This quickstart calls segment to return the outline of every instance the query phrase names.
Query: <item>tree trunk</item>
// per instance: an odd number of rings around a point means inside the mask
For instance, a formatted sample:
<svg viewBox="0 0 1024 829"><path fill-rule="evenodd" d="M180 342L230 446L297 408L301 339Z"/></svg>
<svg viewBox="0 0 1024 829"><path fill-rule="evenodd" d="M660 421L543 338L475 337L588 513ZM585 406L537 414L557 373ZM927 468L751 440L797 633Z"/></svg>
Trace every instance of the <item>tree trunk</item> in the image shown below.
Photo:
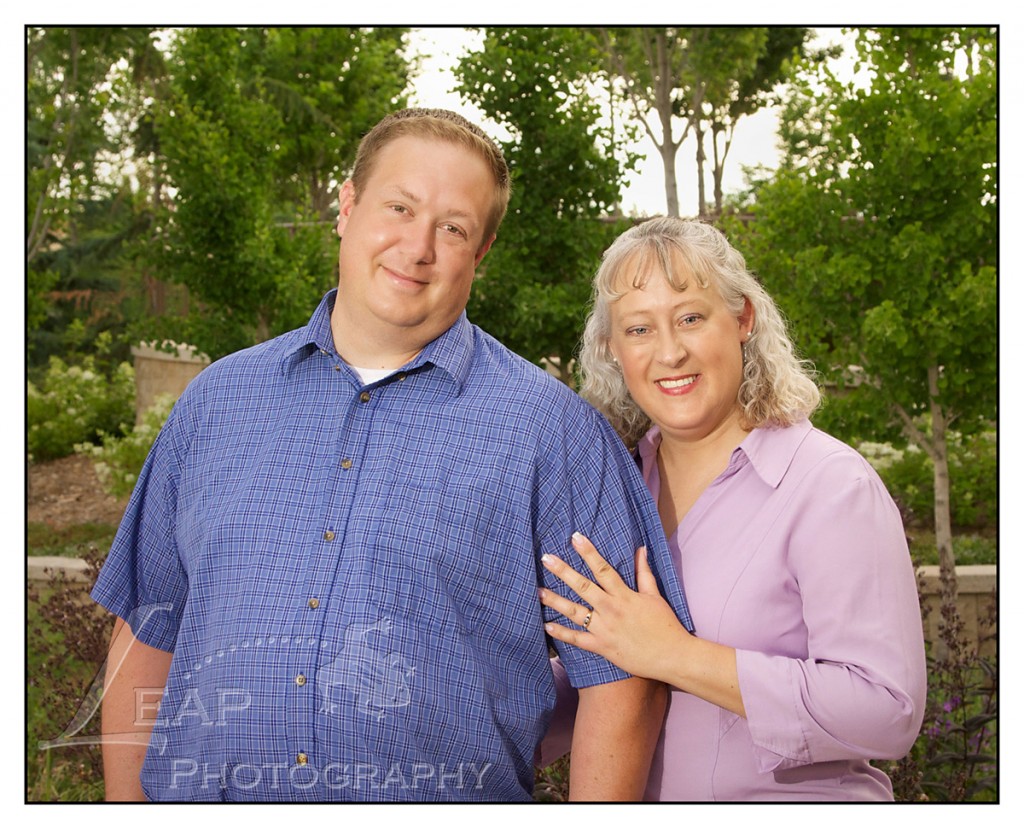
<svg viewBox="0 0 1024 829"><path fill-rule="evenodd" d="M955 595L956 589L955 560L952 541L952 534L947 436L947 420L939 403L938 374L938 366L932 365L928 369L932 434L934 481L934 518L937 548L939 556L940 574L948 578Z"/></svg>
<svg viewBox="0 0 1024 829"><path fill-rule="evenodd" d="M699 120L695 128L695 135L697 144L696 153L697 178L698 200L698 217L705 218L707 201L704 174L704 170L705 154L703 141L704 137L704 131L700 129Z"/></svg>
<svg viewBox="0 0 1024 829"><path fill-rule="evenodd" d="M663 143L659 148L663 160L667 212L668 217L679 217L679 205L675 166L675 148L669 140Z"/></svg>

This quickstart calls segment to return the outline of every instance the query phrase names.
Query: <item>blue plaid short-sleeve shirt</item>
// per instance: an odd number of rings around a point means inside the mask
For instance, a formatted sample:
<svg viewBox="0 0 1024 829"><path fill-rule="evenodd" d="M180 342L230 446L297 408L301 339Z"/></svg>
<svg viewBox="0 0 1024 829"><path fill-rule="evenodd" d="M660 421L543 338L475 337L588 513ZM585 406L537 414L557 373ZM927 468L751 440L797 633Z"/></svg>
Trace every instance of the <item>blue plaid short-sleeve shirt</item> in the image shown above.
<svg viewBox="0 0 1024 829"><path fill-rule="evenodd" d="M329 321L335 293L329 293L305 327L216 362L188 387L155 443L92 596L128 622L139 640L174 655L142 775L143 789L152 800L461 800L512 801L532 798L534 749L546 730L555 698L537 584L567 592L538 562L544 551L556 554L585 571L568 542L573 531L585 532L632 583L632 551L645 543L665 593L687 626L690 621L658 520L637 468L607 422L563 385L504 348L463 316L407 366L367 387L334 351ZM563 646L561 655L573 683L580 687L619 679L626 675L601 658Z"/></svg>

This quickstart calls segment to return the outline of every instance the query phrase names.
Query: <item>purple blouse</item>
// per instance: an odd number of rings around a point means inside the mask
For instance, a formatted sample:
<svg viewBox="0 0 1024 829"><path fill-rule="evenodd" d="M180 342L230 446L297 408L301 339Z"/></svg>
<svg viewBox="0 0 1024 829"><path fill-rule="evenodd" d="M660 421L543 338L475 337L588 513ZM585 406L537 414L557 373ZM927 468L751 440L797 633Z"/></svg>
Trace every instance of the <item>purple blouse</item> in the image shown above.
<svg viewBox="0 0 1024 829"><path fill-rule="evenodd" d="M739 679L746 719L682 691L672 690L664 730L657 749L644 799L661 801L852 800L892 800L891 783L868 759L900 758L911 748L921 726L926 690L926 663L916 582L898 510L872 467L854 450L803 421L786 429L754 429L732 455L728 467L697 500L669 541L675 563L681 574L698 636L736 648ZM660 487L656 457L661 433L654 427L639 446L646 484L657 501Z"/></svg>

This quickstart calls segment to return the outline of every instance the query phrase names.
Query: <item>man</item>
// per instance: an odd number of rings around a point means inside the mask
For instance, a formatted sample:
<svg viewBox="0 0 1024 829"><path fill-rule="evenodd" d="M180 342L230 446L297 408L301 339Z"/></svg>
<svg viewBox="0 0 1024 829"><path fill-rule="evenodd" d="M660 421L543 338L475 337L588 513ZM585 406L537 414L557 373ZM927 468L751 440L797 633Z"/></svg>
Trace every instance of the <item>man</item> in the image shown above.
<svg viewBox="0 0 1024 829"><path fill-rule="evenodd" d="M93 596L117 615L103 706L104 758L108 800L530 800L533 756L550 717L555 695L536 587L564 590L538 563L549 551L578 564L568 539L577 529L618 555L613 564L630 576L634 548L646 542L682 617L689 621L656 515L631 459L604 420L565 388L470 324L463 314L476 269L492 243L508 202L509 174L499 149L479 128L445 110L407 110L386 118L362 140L353 175L340 192L339 289L326 296L306 327L216 362L186 390L153 447ZM581 698L573 746L572 796L580 800L639 798L663 715L664 689L624 674L600 658L569 648L561 656ZM165 685L157 717L151 711Z"/></svg>

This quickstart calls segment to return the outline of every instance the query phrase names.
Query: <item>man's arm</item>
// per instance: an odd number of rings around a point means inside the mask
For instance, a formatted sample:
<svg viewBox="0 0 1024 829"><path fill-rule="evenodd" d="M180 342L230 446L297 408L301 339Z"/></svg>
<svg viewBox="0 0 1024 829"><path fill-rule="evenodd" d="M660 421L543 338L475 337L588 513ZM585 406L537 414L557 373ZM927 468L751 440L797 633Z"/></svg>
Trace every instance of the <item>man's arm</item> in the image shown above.
<svg viewBox="0 0 1024 829"><path fill-rule="evenodd" d="M640 801L644 793L654 750L662 728L668 695L667 688L659 682L632 677L623 680L581 689L572 745L570 783L570 801Z"/></svg>
<svg viewBox="0 0 1024 829"><path fill-rule="evenodd" d="M146 645L137 639L123 619L118 618L115 624L108 657L102 704L102 752L106 801L145 801L140 781L140 775L155 717L157 691L166 685L172 654Z"/></svg>

